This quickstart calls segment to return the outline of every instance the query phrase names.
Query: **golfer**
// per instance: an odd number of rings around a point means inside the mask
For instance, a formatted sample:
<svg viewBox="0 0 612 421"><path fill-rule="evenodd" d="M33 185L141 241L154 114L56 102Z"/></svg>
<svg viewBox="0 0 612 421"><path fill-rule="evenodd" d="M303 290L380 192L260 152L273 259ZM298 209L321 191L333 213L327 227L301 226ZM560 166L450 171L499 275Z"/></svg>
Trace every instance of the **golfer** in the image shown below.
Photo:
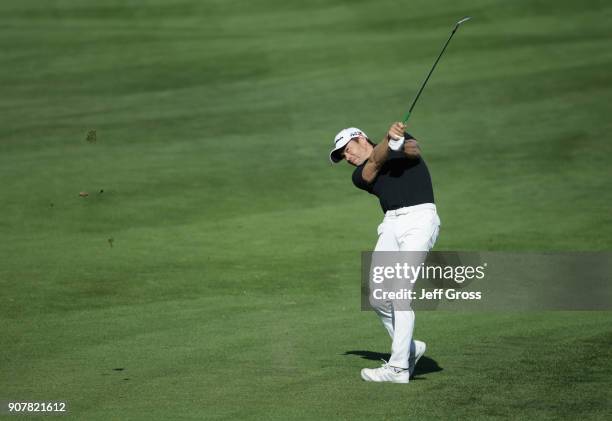
<svg viewBox="0 0 612 421"><path fill-rule="evenodd" d="M378 144L374 144L363 131L356 128L348 128L341 131L336 135L330 157L332 163L337 163L344 159L355 168L352 175L352 180L356 187L377 196L385 216L378 228L378 238L375 251L418 251L423 257L434 246L439 232L440 220L437 214L430 175L416 140L406 132L404 123L396 122L391 125L386 135ZM400 308L389 301L383 302L370 300L392 340L392 352L389 362L376 369L365 368L360 372L364 381L383 382L408 383L417 361L425 353L426 343L412 340L415 319L414 312L410 309Z"/></svg>

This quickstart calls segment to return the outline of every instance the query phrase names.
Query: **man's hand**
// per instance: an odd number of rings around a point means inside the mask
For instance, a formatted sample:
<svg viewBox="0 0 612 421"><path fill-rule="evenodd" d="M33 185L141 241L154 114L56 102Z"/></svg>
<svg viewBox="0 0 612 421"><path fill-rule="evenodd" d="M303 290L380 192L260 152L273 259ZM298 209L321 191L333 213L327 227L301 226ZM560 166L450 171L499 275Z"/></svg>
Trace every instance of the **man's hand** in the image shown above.
<svg viewBox="0 0 612 421"><path fill-rule="evenodd" d="M398 141L398 139L403 139L406 126L400 122L395 122L390 126L389 130L380 143L375 146L362 171L362 178L368 183L372 183L376 177L379 171L388 158L390 153L390 143L396 142L408 157L417 158L420 156L420 150L417 142L413 139Z"/></svg>
<svg viewBox="0 0 612 421"><path fill-rule="evenodd" d="M396 151L403 149L404 145L404 133L403 129L405 128L404 124L399 122L395 122L389 129L387 135L389 147L391 150Z"/></svg>
<svg viewBox="0 0 612 421"><path fill-rule="evenodd" d="M406 156L410 158L418 158L420 155L420 148L418 144L415 139L406 139L403 141L400 140L404 138L406 125L400 122L394 122L390 127L387 135L391 149L396 150L403 150Z"/></svg>
<svg viewBox="0 0 612 421"><path fill-rule="evenodd" d="M387 134L388 139L391 140L395 140L400 139L404 137L404 132L406 127L403 123L399 122L396 122L391 125Z"/></svg>

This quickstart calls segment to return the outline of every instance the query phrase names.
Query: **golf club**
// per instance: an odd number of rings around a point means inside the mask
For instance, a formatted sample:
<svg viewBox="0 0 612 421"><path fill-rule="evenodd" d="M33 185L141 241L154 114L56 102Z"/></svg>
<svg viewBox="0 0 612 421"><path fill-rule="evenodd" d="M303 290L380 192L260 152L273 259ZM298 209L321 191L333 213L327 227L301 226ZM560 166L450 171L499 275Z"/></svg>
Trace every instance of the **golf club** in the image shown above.
<svg viewBox="0 0 612 421"><path fill-rule="evenodd" d="M427 75L414 99L408 111L404 116L403 123L406 124L416 103L420 96L424 88L446 48L455 33L461 24L471 19L472 18L468 16L461 19L456 23L449 37L443 47L439 55L433 65L431 69Z"/></svg>

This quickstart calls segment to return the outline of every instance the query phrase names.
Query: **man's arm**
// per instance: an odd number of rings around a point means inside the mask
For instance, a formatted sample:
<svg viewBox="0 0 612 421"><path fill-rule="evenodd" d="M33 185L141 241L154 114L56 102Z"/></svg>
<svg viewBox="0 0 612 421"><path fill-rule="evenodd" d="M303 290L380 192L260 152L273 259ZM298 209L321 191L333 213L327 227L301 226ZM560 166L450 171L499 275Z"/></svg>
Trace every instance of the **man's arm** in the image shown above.
<svg viewBox="0 0 612 421"><path fill-rule="evenodd" d="M363 179L368 183L372 183L383 165L389 157L389 139L398 139L404 137L405 124L396 121L390 128L388 132L381 141L374 148L372 153L363 169L362 174ZM418 158L420 155L420 149L415 139L408 139L404 141L402 149L407 157L412 158Z"/></svg>
<svg viewBox="0 0 612 421"><path fill-rule="evenodd" d="M387 159L389 155L390 150L388 145L389 137L388 132L383 138L374 148L372 152L362 171L362 177L368 184L373 182L382 166Z"/></svg>
<svg viewBox="0 0 612 421"><path fill-rule="evenodd" d="M415 159L420 157L420 148L418 142L413 138L409 139L406 139L403 146L403 150L406 156L410 158Z"/></svg>

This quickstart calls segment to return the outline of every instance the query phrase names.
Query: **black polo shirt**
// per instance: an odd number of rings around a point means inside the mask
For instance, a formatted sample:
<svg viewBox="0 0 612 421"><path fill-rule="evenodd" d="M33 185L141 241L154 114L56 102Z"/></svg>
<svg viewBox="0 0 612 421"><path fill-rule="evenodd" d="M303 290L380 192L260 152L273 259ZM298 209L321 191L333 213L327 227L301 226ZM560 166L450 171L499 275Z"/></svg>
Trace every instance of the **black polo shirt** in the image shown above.
<svg viewBox="0 0 612 421"><path fill-rule="evenodd" d="M422 157L416 158L408 158L403 151L389 151L389 156L372 183L368 184L362 177L362 172L366 162L355 168L351 178L355 186L377 196L380 202L383 212L426 203L434 203L434 197L430 174L426 164ZM407 134L406 139L413 138Z"/></svg>

